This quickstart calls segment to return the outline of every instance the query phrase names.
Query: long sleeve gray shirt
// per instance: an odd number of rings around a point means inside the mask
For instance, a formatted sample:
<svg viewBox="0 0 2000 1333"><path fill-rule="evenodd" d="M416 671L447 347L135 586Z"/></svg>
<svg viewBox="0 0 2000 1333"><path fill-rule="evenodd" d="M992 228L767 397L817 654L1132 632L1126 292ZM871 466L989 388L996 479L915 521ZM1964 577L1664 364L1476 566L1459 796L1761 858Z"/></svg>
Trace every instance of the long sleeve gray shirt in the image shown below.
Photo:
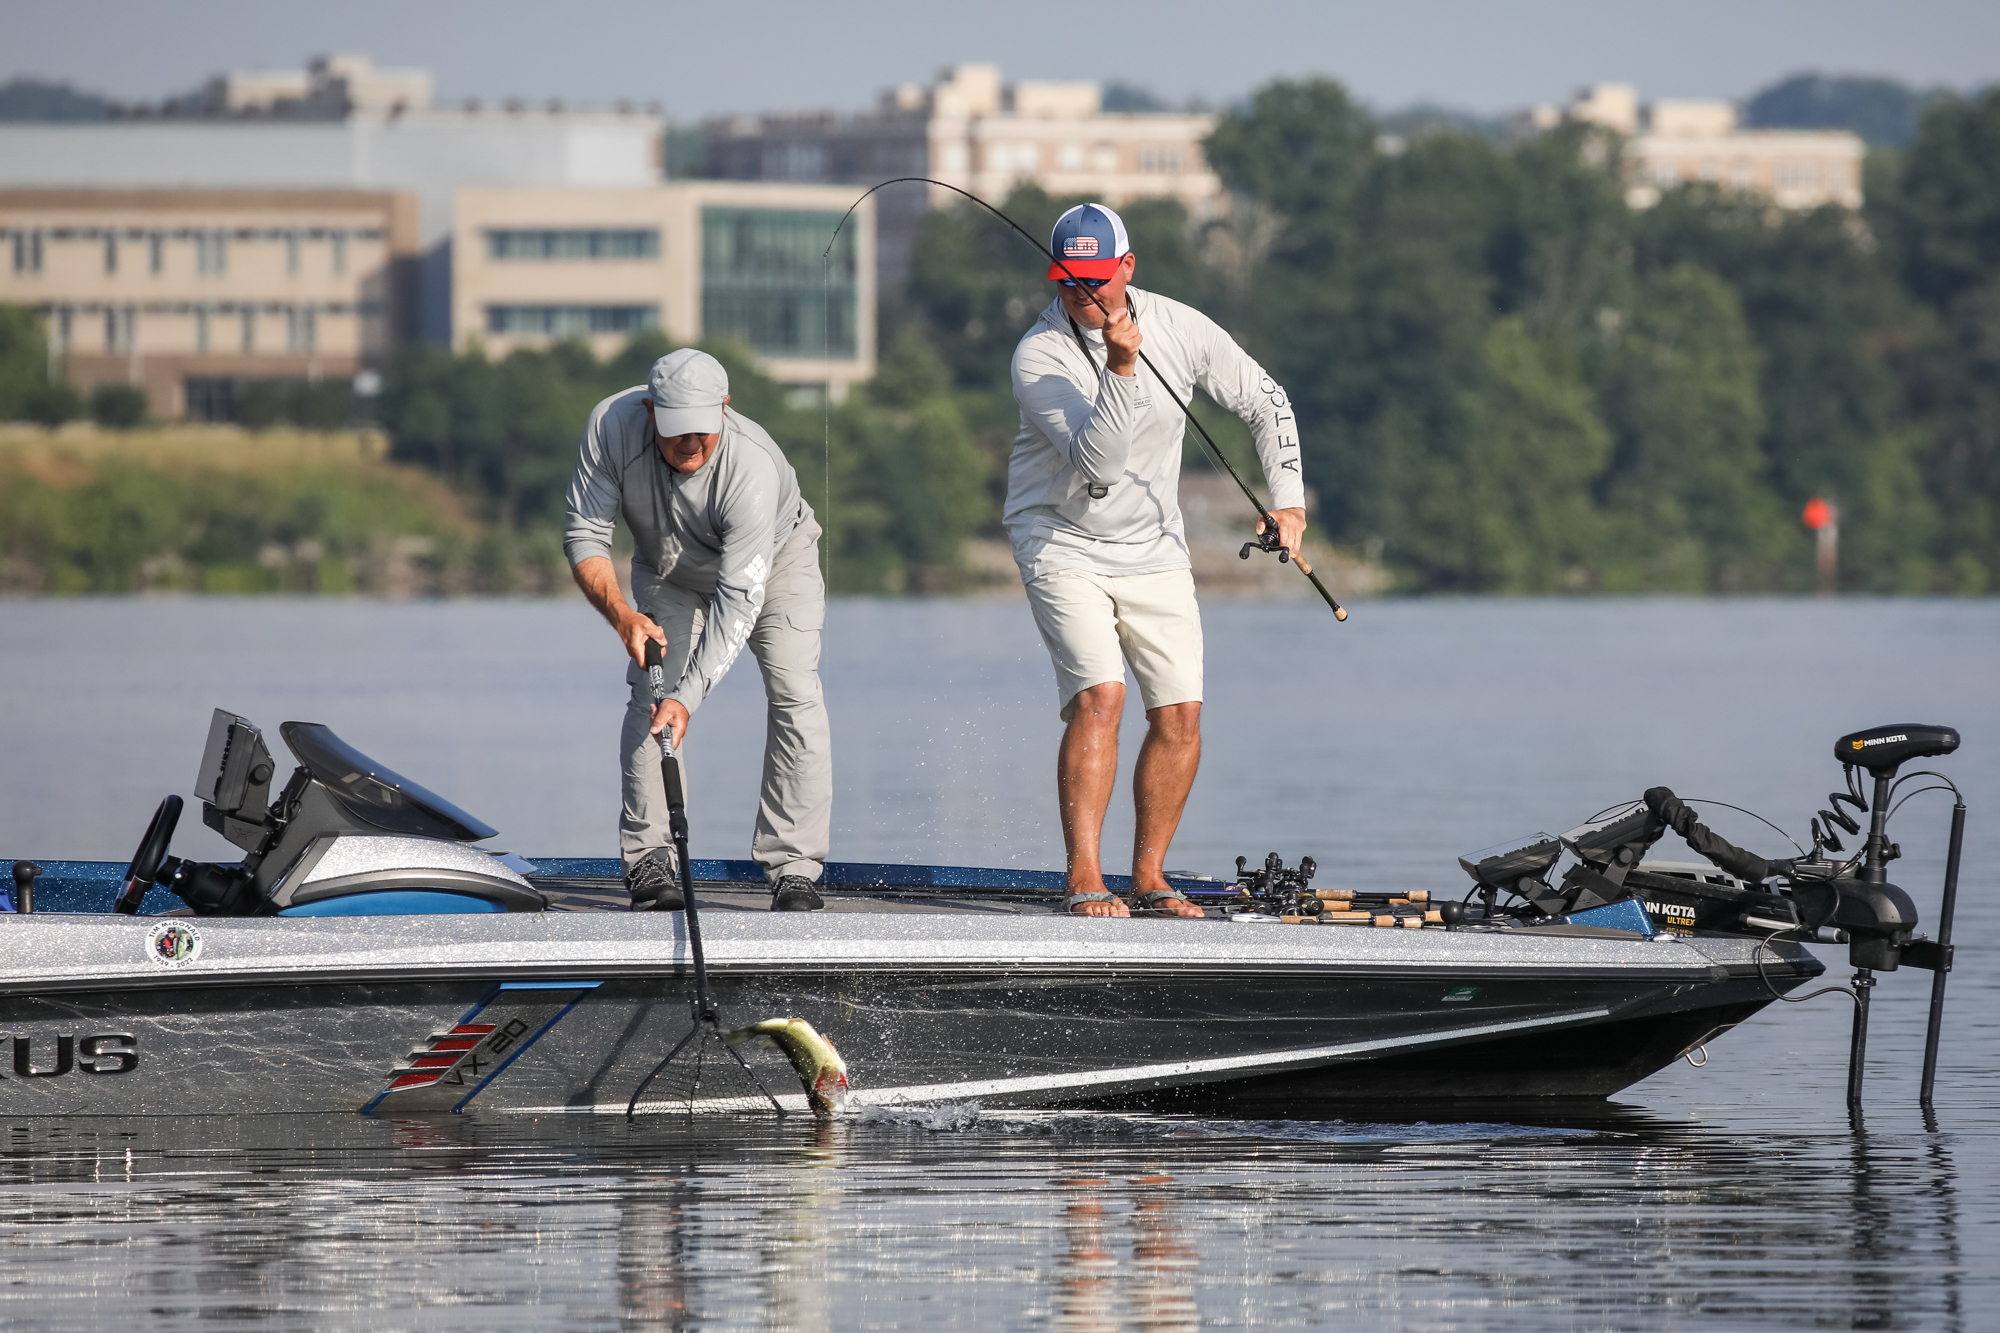
<svg viewBox="0 0 2000 1333"><path fill-rule="evenodd" d="M686 476L668 466L658 447L643 385L606 398L593 410L580 441L577 468L567 494L565 553L572 567L591 557L611 557L615 521L622 515L634 538L634 563L662 580L711 600L700 639L671 695L692 713L735 661L757 620L775 555L810 511L802 497L794 469L767 431L726 407L722 438L706 464Z"/></svg>
<svg viewBox="0 0 2000 1333"><path fill-rule="evenodd" d="M1143 335L1143 351L1169 382L1171 398L1143 362L1129 378L1107 371L1102 332L1073 327L1060 301L1053 302L1018 344L1011 371L1022 422L1010 460L1008 493L1003 516L1024 581L1065 570L1082 569L1109 575L1153 573L1191 565L1177 495L1185 422L1174 397L1185 403L1197 384L1249 425L1275 509L1304 506L1297 423L1286 392L1212 320L1185 304L1128 287L1129 305Z"/></svg>

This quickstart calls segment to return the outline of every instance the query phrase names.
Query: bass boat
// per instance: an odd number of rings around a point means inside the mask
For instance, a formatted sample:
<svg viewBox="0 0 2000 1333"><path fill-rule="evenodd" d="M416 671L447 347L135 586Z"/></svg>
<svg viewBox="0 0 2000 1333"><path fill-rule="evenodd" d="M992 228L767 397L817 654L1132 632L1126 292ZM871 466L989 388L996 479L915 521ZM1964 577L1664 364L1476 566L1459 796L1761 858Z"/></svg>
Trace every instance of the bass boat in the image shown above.
<svg viewBox="0 0 2000 1333"><path fill-rule="evenodd" d="M967 1102L998 1107L1182 1107L1293 1115L1357 1104L1607 1097L1693 1052L1825 970L1808 943L1846 945L1863 1002L1877 970L1930 967L1941 1003L1963 805L1957 806L1940 940L1917 937L1912 899L1886 880L1888 795L1899 764L1957 747L1949 728L1901 726L1843 736L1836 751L1851 776L1828 818L1858 832L1843 802L1873 815L1865 848L1845 863L1830 821L1803 857L1772 863L1720 841L1663 787L1566 833L1461 862L1464 894L1390 886L1315 887L1316 864L1239 860L1236 877L1171 876L1205 918L1078 919L1059 915L1060 872L841 863L826 866L821 913L772 912L762 870L751 862L691 860L698 932L684 912L632 912L615 860L522 857L480 848L496 830L309 722L280 727L298 766L273 799L274 761L257 726L218 709L194 787L204 823L245 851L240 863L198 863L168 855L183 800L163 800L130 864L16 861L0 978L0 1104L14 1114L174 1115L339 1111L382 1115L754 1109L827 1113L846 1106ZM634 1096L688 1023L698 961L746 1069L776 1097L692 1088ZM1706 859L1696 866L1644 859L1669 828ZM1872 801L1852 775L1858 766L1877 778Z"/></svg>

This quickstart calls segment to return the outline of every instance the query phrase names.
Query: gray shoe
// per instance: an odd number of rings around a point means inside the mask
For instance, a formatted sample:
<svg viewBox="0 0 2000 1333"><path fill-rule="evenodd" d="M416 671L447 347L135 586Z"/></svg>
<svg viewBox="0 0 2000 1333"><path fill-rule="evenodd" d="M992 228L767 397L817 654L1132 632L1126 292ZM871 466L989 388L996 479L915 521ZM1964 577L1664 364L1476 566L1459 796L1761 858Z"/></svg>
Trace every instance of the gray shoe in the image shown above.
<svg viewBox="0 0 2000 1333"><path fill-rule="evenodd" d="M821 910L824 904L812 881L802 876L788 875L780 878L774 886L771 911L810 911Z"/></svg>
<svg viewBox="0 0 2000 1333"><path fill-rule="evenodd" d="M661 849L649 853L625 873L625 882L632 899L632 911L679 911L685 908L684 896L675 871L671 853Z"/></svg>

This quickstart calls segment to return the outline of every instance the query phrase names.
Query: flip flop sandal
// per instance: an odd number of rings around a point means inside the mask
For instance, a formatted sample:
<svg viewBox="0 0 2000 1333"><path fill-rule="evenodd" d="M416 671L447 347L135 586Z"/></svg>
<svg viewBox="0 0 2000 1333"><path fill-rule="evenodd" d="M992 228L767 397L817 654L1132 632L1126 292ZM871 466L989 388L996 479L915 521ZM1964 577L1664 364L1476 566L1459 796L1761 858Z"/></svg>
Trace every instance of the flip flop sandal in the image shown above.
<svg viewBox="0 0 2000 1333"><path fill-rule="evenodd" d="M1170 887L1168 888L1149 891L1138 896L1137 905L1143 910L1156 909L1159 903L1164 900L1189 901L1184 893L1177 889Z"/></svg>
<svg viewBox="0 0 2000 1333"><path fill-rule="evenodd" d="M1071 892L1062 901L1061 908L1064 914L1073 915L1075 907L1089 903L1111 903L1120 901L1116 895L1102 891Z"/></svg>

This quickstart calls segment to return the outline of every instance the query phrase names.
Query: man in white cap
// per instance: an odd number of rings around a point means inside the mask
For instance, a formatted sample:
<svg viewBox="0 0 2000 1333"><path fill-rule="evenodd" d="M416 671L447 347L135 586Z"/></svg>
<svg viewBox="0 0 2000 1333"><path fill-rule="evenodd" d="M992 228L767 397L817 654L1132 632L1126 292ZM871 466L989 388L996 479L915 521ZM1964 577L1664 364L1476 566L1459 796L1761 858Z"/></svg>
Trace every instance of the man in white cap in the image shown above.
<svg viewBox="0 0 2000 1333"><path fill-rule="evenodd" d="M747 644L766 682L768 718L761 801L751 852L773 886L773 910L816 910L823 905L815 889L828 849L832 785L829 727L818 670L826 594L818 563L819 526L781 449L758 424L731 410L727 374L713 356L686 348L657 360L648 381L598 403L583 432L577 469L568 492L565 550L578 585L616 631L629 655L630 695L621 736L623 803L620 820L621 857L635 910L682 908L655 736L669 728L677 751L695 711ZM622 514L633 536L632 585L636 609L622 597L611 559L614 524ZM678 682L655 709L643 665L648 641L661 643L667 680Z"/></svg>
<svg viewBox="0 0 2000 1333"><path fill-rule="evenodd" d="M1173 915L1202 915L1164 877L1162 866L1199 766L1203 639L1177 492L1185 426L1181 407L1197 384L1249 425L1272 498L1269 506L1283 545L1299 553L1306 522L1296 419L1284 391L1209 318L1183 304L1129 286L1137 267L1122 219L1103 204L1084 204L1063 214L1052 233L1049 279L1058 283L1057 297L1018 343L1011 374L1022 421L1011 457L1004 519L1035 618L1056 669L1061 719L1067 724L1057 763L1059 805L1068 858L1067 912L1091 916L1127 916L1130 910L1104 884L1098 845L1114 781L1127 663L1137 681L1149 724L1133 778L1137 823L1131 883L1135 905ZM1166 384L1137 362L1141 344Z"/></svg>

